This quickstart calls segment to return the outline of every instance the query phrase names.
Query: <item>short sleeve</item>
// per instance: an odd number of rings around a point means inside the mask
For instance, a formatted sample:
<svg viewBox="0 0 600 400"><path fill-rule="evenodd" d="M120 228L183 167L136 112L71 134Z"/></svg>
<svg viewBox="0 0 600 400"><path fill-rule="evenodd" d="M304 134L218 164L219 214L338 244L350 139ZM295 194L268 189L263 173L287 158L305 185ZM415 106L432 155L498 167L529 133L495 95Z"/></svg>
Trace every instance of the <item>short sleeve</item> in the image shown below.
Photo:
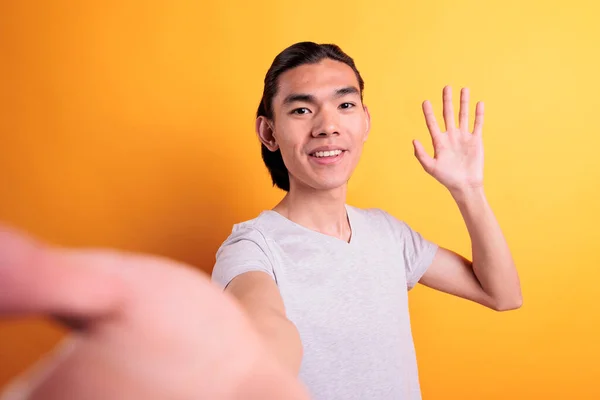
<svg viewBox="0 0 600 400"><path fill-rule="evenodd" d="M394 236L401 249L407 284L407 289L410 290L416 285L433 261L435 255L439 246L423 237L420 233L414 230L406 223L398 219L384 211L382 211L392 228Z"/></svg>
<svg viewBox="0 0 600 400"><path fill-rule="evenodd" d="M251 227L238 227L236 226L231 234L220 247L216 255L216 262L211 275L211 280L224 289L237 276L244 273L254 271L261 271L267 273L272 279L276 280L271 260L268 254L270 254L266 240L260 231Z"/></svg>

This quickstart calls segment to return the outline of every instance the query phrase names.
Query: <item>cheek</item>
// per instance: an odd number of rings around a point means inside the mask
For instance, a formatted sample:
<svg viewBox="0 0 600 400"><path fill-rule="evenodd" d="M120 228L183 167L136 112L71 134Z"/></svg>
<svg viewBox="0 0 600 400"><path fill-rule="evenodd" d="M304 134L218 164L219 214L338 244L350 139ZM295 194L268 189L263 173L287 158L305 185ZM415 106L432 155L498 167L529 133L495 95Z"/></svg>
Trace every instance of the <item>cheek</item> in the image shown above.
<svg viewBox="0 0 600 400"><path fill-rule="evenodd" d="M276 127L276 140L283 155L288 158L302 153L306 142L306 127L302 124L297 123L295 124L288 124ZM287 159L286 159L286 161L292 161Z"/></svg>
<svg viewBox="0 0 600 400"><path fill-rule="evenodd" d="M363 143L366 138L367 134L367 124L364 116L360 115L354 115L346 120L346 132L349 132L352 138L355 143Z"/></svg>

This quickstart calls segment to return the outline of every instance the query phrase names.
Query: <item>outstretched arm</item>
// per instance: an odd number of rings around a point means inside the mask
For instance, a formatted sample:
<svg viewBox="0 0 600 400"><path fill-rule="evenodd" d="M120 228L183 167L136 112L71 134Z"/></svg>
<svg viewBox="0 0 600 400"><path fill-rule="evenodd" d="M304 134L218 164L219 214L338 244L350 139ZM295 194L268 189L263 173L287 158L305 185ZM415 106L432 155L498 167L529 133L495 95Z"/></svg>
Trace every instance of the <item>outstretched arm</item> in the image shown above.
<svg viewBox="0 0 600 400"><path fill-rule="evenodd" d="M309 398L300 382L268 353L268 348L234 297L224 293L203 274L193 268L165 259L148 255L119 253L115 251L62 249L50 246L0 225L0 317L9 316L37 315L56 318L75 329L66 344L6 388L0 398L10 400L63 399L67 392L72 398L93 400L124 398L146 399L203 398L233 400L250 398L304 400Z"/></svg>

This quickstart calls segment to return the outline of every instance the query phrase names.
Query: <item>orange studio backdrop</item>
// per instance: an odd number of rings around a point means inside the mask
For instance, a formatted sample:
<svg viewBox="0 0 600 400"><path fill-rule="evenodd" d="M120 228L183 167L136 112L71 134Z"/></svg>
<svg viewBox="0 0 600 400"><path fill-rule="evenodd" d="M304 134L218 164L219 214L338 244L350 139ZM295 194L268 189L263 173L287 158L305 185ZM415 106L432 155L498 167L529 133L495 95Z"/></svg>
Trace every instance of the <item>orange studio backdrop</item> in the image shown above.
<svg viewBox="0 0 600 400"><path fill-rule="evenodd" d="M486 192L511 246L522 280L524 306L518 311L501 313L421 287L411 291L411 312L424 399L600 399L600 356L599 231L600 221L600 137L597 126L600 88L598 46L600 42L599 7L595 1L377 1L231 2L205 1L4 1L0 2L0 219L57 244L72 246L103 246L154 253L185 261L210 274L215 252L236 222L252 218L261 210L272 207L283 193L271 187L253 130L254 115L261 94L263 77L275 54L292 43L307 40L337 43L354 58L366 82L365 102L370 109L374 125L360 165L349 185L349 204L386 209L438 243L470 256L469 238L455 204L440 185L424 173L412 153L412 138L430 143L419 104L430 98L440 119L441 88L470 86L472 99L485 101ZM37 319L0 321L0 386L53 346L65 332L51 322Z"/></svg>

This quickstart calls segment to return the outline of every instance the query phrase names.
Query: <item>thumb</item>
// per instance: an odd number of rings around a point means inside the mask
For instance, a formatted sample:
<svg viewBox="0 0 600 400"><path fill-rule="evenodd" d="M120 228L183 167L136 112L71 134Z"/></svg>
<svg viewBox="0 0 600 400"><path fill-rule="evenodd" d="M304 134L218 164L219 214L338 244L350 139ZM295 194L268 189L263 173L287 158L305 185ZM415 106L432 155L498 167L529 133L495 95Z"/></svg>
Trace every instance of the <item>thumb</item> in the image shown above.
<svg viewBox="0 0 600 400"><path fill-rule="evenodd" d="M102 252L93 253L54 248L28 235L0 224L0 317L11 316L43 315L56 318L60 320L84 323L112 312L117 308L123 289L114 272L102 260Z"/></svg>
<svg viewBox="0 0 600 400"><path fill-rule="evenodd" d="M414 150L415 155L418 160L426 172L430 173L434 170L435 160L428 155L423 146L418 140L413 140Z"/></svg>

